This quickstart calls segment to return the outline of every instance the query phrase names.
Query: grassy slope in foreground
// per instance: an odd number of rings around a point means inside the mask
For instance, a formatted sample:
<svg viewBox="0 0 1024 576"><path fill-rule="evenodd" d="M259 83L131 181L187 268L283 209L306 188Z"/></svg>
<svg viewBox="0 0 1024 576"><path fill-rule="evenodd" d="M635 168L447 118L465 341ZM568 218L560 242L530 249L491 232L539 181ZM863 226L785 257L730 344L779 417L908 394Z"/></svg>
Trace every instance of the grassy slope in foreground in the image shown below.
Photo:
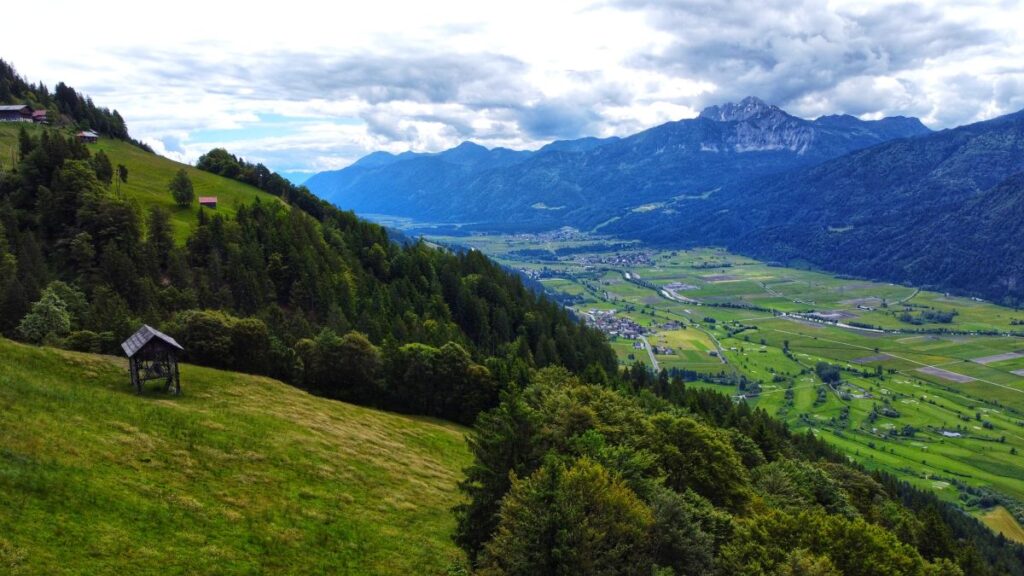
<svg viewBox="0 0 1024 576"><path fill-rule="evenodd" d="M455 524L449 509L459 500L455 485L469 459L461 427L395 415L318 398L271 379L190 366L182 366L183 397L172 398L155 391L139 398L129 391L124 359L31 347L0 339L0 574L130 574L269 573L397 574L441 572L459 554L449 538Z"/></svg>
<svg viewBox="0 0 1024 576"><path fill-rule="evenodd" d="M86 145L92 154L102 149L108 156L116 171L117 164L124 164L129 170L128 182L120 187L127 198L138 203L145 212L152 205L163 206L171 213L175 239L180 243L184 242L195 223L199 196L218 196L217 213L233 216L239 205L252 203L258 196L262 201L279 202L279 199L252 186L200 170L155 154L148 153L126 142L102 137L98 143ZM194 186L196 201L190 207L180 208L175 204L168 188L169 183L177 171L185 167ZM0 156L5 164L10 164L11 148L17 146L18 129L23 125L17 123L0 124ZM43 131L41 127L33 125L24 125L34 136ZM117 188L115 182L110 189Z"/></svg>

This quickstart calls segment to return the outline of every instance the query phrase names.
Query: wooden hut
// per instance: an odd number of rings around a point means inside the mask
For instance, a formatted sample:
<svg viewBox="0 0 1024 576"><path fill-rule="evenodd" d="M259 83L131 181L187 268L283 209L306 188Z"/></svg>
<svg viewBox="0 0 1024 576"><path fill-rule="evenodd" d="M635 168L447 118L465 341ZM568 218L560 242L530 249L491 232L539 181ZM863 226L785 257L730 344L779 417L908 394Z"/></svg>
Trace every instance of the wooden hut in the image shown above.
<svg viewBox="0 0 1024 576"><path fill-rule="evenodd" d="M199 199L199 205L205 207L213 209L217 209L218 198L215 196L200 196Z"/></svg>
<svg viewBox="0 0 1024 576"><path fill-rule="evenodd" d="M79 141L85 143L96 143L99 139L99 135L95 132L91 130L85 130L77 133L76 136Z"/></svg>
<svg viewBox="0 0 1024 576"><path fill-rule="evenodd" d="M33 111L30 106L22 104L16 104L14 105L0 105L0 122L31 122Z"/></svg>
<svg viewBox="0 0 1024 576"><path fill-rule="evenodd" d="M173 338L147 325L143 325L138 331L122 343L122 347L129 360L129 367L131 382L137 394L142 394L143 382L150 380L165 380L165 390L175 395L180 394L180 381L178 363L178 354L184 350Z"/></svg>

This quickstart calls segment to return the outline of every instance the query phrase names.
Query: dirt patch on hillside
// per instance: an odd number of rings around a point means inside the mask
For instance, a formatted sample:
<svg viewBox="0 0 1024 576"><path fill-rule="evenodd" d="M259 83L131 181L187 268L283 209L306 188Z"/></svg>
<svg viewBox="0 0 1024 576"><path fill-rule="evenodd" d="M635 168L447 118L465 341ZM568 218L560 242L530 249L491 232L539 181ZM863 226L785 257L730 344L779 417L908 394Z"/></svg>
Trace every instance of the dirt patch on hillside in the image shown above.
<svg viewBox="0 0 1024 576"><path fill-rule="evenodd" d="M976 380L972 377L935 367L926 367L924 368L917 369L918 372L934 376L947 380L959 383L964 383Z"/></svg>
<svg viewBox="0 0 1024 576"><path fill-rule="evenodd" d="M1011 352L999 354L976 358L973 358L971 361L976 363L985 365L998 362L1024 357L1024 353L1018 352Z"/></svg>
<svg viewBox="0 0 1024 576"><path fill-rule="evenodd" d="M880 362L892 359L892 356L884 353L858 358L853 360L854 363L861 364L866 364L874 362Z"/></svg>

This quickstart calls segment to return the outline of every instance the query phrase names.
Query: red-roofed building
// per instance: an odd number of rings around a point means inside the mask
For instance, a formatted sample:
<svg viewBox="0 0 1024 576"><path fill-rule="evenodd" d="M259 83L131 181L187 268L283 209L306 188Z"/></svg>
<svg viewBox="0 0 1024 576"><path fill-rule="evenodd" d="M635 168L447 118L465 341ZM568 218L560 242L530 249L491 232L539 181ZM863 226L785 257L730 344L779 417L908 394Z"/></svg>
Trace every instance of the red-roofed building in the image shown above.
<svg viewBox="0 0 1024 576"><path fill-rule="evenodd" d="M206 196L208 197L200 196L199 199L199 205L214 209L217 207L217 203L218 199L214 196Z"/></svg>
<svg viewBox="0 0 1024 576"><path fill-rule="evenodd" d="M76 136L80 142L89 143L94 143L98 141L99 135L91 130L80 131Z"/></svg>
<svg viewBox="0 0 1024 576"><path fill-rule="evenodd" d="M45 124L49 123L46 110L36 110L32 112L31 118L34 123Z"/></svg>

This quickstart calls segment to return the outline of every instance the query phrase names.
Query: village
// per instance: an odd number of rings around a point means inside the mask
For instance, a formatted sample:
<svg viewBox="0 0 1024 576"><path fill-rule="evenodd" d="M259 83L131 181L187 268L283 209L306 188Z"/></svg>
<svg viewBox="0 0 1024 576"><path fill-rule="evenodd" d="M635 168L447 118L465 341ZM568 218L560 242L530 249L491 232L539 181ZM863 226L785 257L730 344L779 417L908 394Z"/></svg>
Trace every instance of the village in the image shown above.
<svg viewBox="0 0 1024 576"><path fill-rule="evenodd" d="M630 339L638 339L652 331L642 326L626 316L617 315L617 310L606 310L590 309L582 314L587 324L595 327L610 337L620 337Z"/></svg>
<svg viewBox="0 0 1024 576"><path fill-rule="evenodd" d="M24 104L14 104L10 105L0 105L0 122L19 122L43 125L50 125L50 120L47 109L33 109L30 105ZM92 130L83 130L76 133L76 137L80 142L87 143L96 143L99 139L99 134Z"/></svg>
<svg viewBox="0 0 1024 576"><path fill-rule="evenodd" d="M618 315L616 310L606 310L590 309L581 313L587 324L600 330L610 338L621 338L634 340L633 348L639 350L646 349L646 336L656 334L654 329L642 326L627 316ZM674 355L676 350L667 346L651 345L651 352L656 355ZM664 330L676 330L682 327L680 323L672 321L664 323L658 326Z"/></svg>
<svg viewBox="0 0 1024 576"><path fill-rule="evenodd" d="M651 251L632 251L630 252L616 252L612 254L605 253L589 254L577 256L573 261L578 264L585 266L595 266L600 265L630 267L645 267L652 266L654 262Z"/></svg>

